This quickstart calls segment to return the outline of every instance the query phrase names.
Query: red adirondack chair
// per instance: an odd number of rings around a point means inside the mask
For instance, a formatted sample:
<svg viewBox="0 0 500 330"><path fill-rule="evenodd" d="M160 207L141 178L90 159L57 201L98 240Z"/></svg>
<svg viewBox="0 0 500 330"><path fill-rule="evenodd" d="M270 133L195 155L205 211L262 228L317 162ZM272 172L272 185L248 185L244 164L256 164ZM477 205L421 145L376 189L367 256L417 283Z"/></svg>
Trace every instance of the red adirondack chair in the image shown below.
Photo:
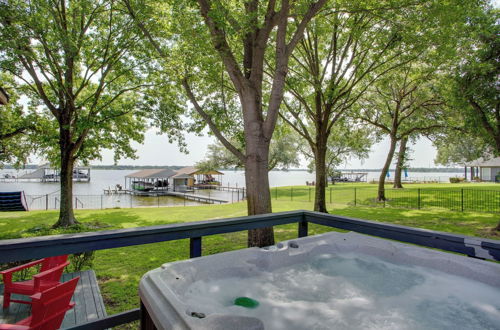
<svg viewBox="0 0 500 330"><path fill-rule="evenodd" d="M11 302L30 304L32 302L11 299L11 294L13 293L25 295L32 295L36 293L41 292L58 284L64 269L69 263L67 260L68 256L64 255L62 256L45 258L6 270L0 272L3 277L4 287L3 308L8 308ZM19 282L12 282L12 277L13 273L35 266L41 264L40 273L33 276L33 279Z"/></svg>
<svg viewBox="0 0 500 330"><path fill-rule="evenodd" d="M61 283L45 291L37 293L31 296L32 302L32 307L31 316L18 322L15 324L0 324L0 330L54 330L59 329L67 311L74 307L75 303L71 302L71 297L73 296L79 277L78 277L63 283Z"/></svg>

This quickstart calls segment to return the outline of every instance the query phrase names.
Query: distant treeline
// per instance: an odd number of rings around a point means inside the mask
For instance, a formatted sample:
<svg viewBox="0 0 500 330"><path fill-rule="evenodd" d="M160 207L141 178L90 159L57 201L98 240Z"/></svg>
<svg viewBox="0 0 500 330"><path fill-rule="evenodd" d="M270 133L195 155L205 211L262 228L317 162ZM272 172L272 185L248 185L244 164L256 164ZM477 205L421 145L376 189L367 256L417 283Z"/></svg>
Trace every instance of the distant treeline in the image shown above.
<svg viewBox="0 0 500 330"><path fill-rule="evenodd" d="M174 165L170 166L164 165L163 166L159 165L156 166L152 165L141 165L143 166L135 165L92 165L91 168L97 170L138 170L145 169L168 168L176 170L187 166L180 166ZM450 173L463 172L464 169L459 167L457 168L409 168L407 172L437 172ZM380 169L339 169L340 171L345 172L380 172ZM38 168L38 165L33 165L29 164L22 167L22 169L34 169ZM288 169L288 171L308 171L305 169ZM10 165L5 165L4 168L7 169L14 169L14 166ZM229 171L235 169L219 169ZM396 169L390 169L391 173Z"/></svg>
<svg viewBox="0 0 500 330"><path fill-rule="evenodd" d="M408 172L439 172L448 173L463 172L464 168L457 167L453 168L425 168L418 167L414 168L408 168ZM341 169L342 172L346 172L350 171L357 172L379 172L382 170L380 169ZM389 172L392 172L396 170L391 168Z"/></svg>

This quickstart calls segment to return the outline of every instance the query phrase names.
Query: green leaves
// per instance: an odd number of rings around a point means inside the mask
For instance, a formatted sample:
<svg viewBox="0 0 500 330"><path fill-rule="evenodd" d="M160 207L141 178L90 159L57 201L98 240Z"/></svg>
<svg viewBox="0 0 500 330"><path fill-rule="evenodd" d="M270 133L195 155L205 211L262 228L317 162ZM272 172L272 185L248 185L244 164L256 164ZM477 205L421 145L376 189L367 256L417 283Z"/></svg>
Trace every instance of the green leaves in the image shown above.
<svg viewBox="0 0 500 330"><path fill-rule="evenodd" d="M143 51L139 35L135 33L133 21L125 14L121 2L112 0L102 0L98 1L84 0L56 2L45 0L30 2L12 0L5 4L0 12L0 40L10 40L1 44L4 50L0 54L0 68L16 76L15 84L28 98L29 105L37 111L45 123L40 126L44 133L35 139L39 150L43 150L50 160L57 164L63 148L77 159L84 162L99 158L103 148L115 149L117 158L133 156L133 150L129 147L130 140L141 141L145 125L145 112L141 110L143 96L141 92L151 85L146 69L153 65ZM57 132L63 132L66 140L62 141L62 135Z"/></svg>

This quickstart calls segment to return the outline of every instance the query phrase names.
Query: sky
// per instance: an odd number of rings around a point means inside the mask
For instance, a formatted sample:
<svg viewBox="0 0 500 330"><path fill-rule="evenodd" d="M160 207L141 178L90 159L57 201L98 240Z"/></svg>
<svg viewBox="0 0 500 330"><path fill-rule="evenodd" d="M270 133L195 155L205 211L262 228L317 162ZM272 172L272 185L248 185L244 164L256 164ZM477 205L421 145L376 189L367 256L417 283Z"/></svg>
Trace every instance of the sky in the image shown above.
<svg viewBox="0 0 500 330"><path fill-rule="evenodd" d="M132 145L137 151L137 159L123 159L118 162L119 165L173 165L186 166L193 165L204 158L207 151L207 146L215 142L215 138L205 134L201 137L191 134L186 134L186 141L190 152L187 154L180 152L176 144L170 144L166 135L159 135L157 130L151 129L146 132L145 139L143 144L133 143ZM382 168L386 157L389 144L389 140L385 140L372 146L369 157L363 161L354 159L340 167L342 168L356 168L373 169ZM434 159L437 153L431 142L426 139L421 139L414 145L410 147L413 151L410 158L414 159L410 163L410 167L434 167ZM102 153L103 157L102 161L95 161L91 163L94 165L108 165L113 164L113 151L106 150ZM302 159L300 168L307 168L307 162Z"/></svg>

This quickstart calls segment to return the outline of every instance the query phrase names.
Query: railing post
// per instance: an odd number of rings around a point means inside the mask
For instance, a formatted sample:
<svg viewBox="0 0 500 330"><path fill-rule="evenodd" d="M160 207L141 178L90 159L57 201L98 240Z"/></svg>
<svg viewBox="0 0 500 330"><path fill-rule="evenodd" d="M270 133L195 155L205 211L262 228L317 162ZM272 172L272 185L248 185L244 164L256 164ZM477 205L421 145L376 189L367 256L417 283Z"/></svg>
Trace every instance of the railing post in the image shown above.
<svg viewBox="0 0 500 330"><path fill-rule="evenodd" d="M354 206L358 205L357 204L357 189L358 188L354 187Z"/></svg>
<svg viewBox="0 0 500 330"><path fill-rule="evenodd" d="M48 205L49 207L48 203L49 205L48 194L46 194L46 204L45 202L46 206L46 210L48 210Z"/></svg>
<svg viewBox="0 0 500 330"><path fill-rule="evenodd" d="M308 235L308 223L306 220L302 220L298 222L298 236L299 238L303 237L307 237Z"/></svg>
<svg viewBox="0 0 500 330"><path fill-rule="evenodd" d="M200 237L194 237L190 238L190 258L192 258L201 257L202 253L202 238Z"/></svg>
<svg viewBox="0 0 500 330"><path fill-rule="evenodd" d="M464 212L464 190L462 187L461 192L461 211Z"/></svg>
<svg viewBox="0 0 500 330"><path fill-rule="evenodd" d="M75 195L75 209L78 209L78 205L77 201L78 201L77 197Z"/></svg>

